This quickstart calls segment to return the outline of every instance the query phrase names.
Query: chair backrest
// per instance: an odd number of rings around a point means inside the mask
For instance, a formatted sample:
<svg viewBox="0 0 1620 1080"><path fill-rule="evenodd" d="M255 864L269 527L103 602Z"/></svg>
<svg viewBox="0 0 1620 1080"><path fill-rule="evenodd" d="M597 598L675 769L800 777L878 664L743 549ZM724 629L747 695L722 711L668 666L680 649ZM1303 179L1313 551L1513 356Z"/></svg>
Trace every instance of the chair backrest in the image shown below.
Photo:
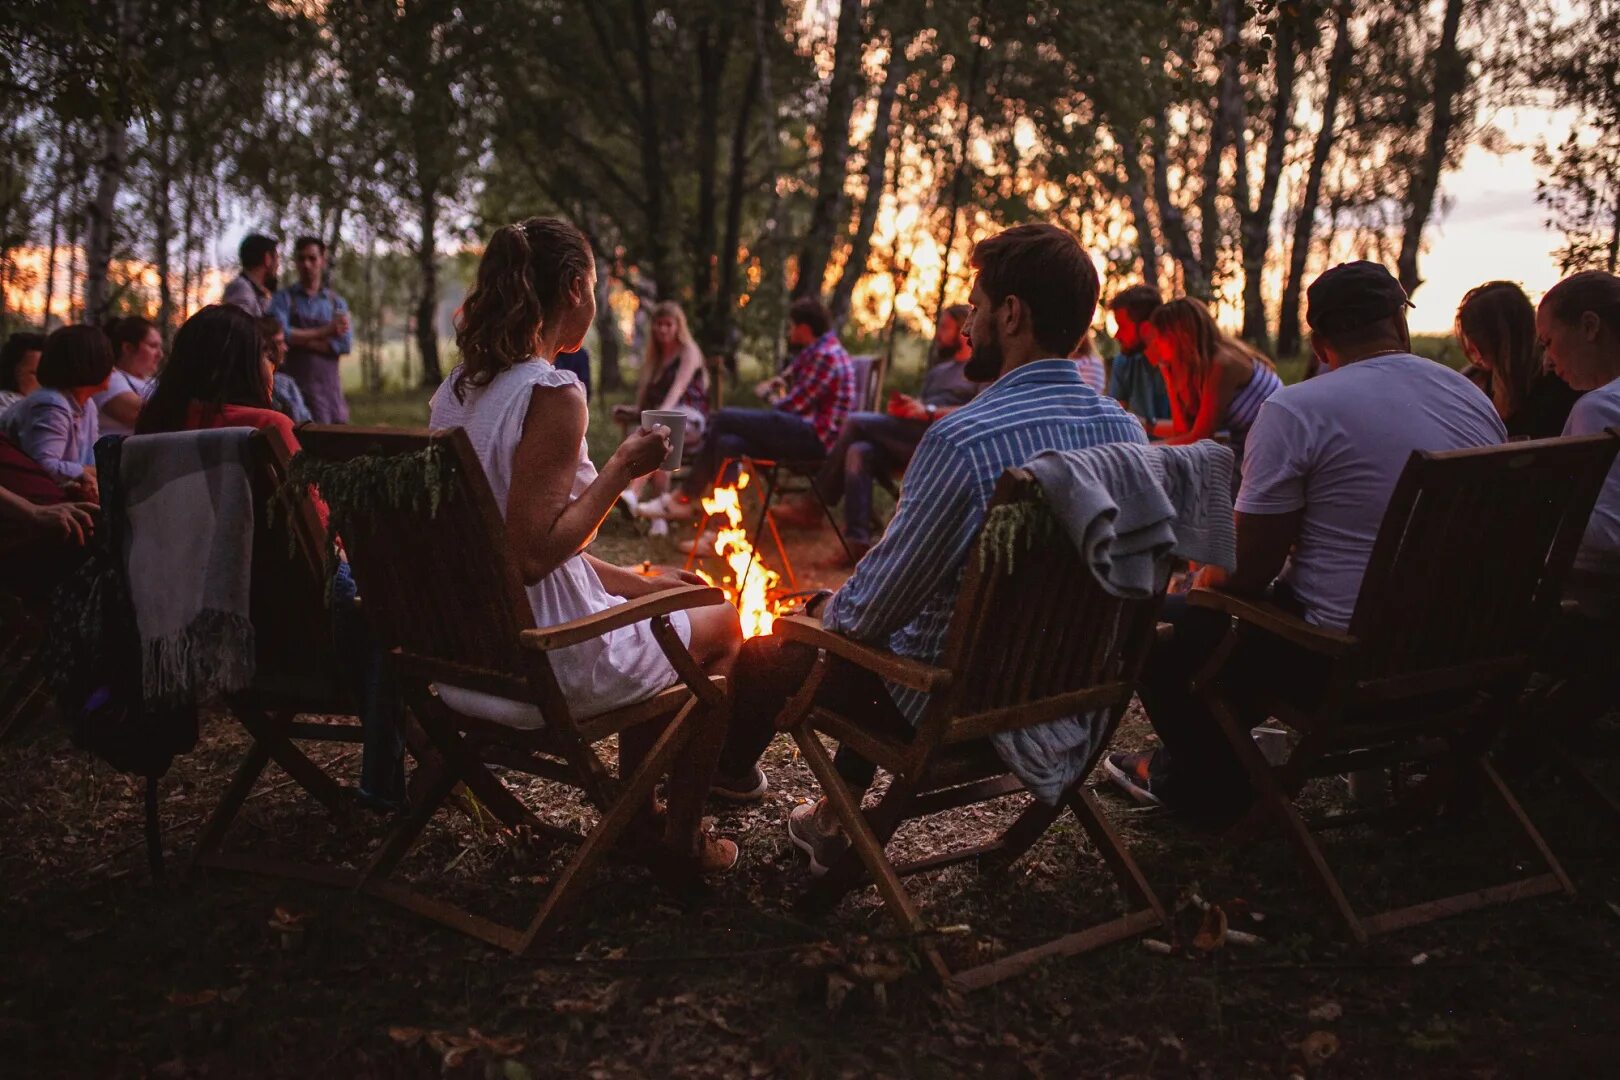
<svg viewBox="0 0 1620 1080"><path fill-rule="evenodd" d="M1124 711L1153 641L1168 572L1151 598L1126 600L1106 592L1046 506L1033 477L1023 469L1010 469L999 479L984 527L970 552L940 665L954 672L952 686L932 703L933 713L922 723L947 742L959 742L1095 709L1110 709L1110 726ZM1107 743L1111 728L1095 744L1098 750Z"/></svg>
<svg viewBox="0 0 1620 1080"><path fill-rule="evenodd" d="M854 411L878 412L878 397L881 391L878 376L878 356L862 355L849 357L854 373L855 388Z"/></svg>
<svg viewBox="0 0 1620 1080"><path fill-rule="evenodd" d="M299 433L304 452L326 467L342 466L341 480L329 480L320 491L332 510L370 624L404 667L424 677L508 697L526 695L528 665L518 649L519 632L534 627L532 612L515 567L506 556L504 522L477 457L462 429L434 432L307 425ZM401 490L418 497L398 498Z"/></svg>
<svg viewBox="0 0 1620 1080"><path fill-rule="evenodd" d="M293 449L280 431L269 427L248 440L245 464L252 493L255 526L250 591L250 613L255 633L256 659L255 688L315 699L340 697L343 683L334 647L331 614L328 608L324 528L308 492L282 493Z"/></svg>
<svg viewBox="0 0 1620 1080"><path fill-rule="evenodd" d="M1524 668L1558 606L1560 595L1596 497L1620 447L1620 438L1608 432L1597 436L1515 443L1494 447L1412 455L1391 497L1358 596L1349 632L1362 642L1356 675L1361 694L1380 699L1485 686L1507 673Z"/></svg>

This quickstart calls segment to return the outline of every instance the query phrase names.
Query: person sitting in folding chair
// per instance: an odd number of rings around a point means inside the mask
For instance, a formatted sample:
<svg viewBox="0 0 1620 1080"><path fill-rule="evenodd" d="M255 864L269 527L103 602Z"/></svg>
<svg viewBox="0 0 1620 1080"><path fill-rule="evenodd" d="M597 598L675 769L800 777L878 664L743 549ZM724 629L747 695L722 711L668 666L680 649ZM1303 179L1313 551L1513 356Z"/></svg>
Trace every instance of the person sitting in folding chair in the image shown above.
<svg viewBox="0 0 1620 1080"><path fill-rule="evenodd" d="M836 594L813 601L808 613L821 616L826 628L858 640L877 642L898 655L934 663L941 657L964 566L999 477L1044 450L1073 450L1113 442L1146 442L1142 426L1116 403L1085 387L1069 354L1091 323L1100 285L1092 262L1069 232L1051 225L1024 225L979 243L972 256L978 273L971 293L973 353L964 374L988 385L971 403L929 427L917 449L895 517L885 535ZM765 778L756 763L775 732L774 720L814 664L815 650L760 636L746 643L734 670L735 710L714 793L742 798L764 790ZM878 677L841 661L822 683L817 700L848 714L860 712L880 728L909 730L924 714L929 695L887 685ZM788 821L791 840L811 856L813 869L826 868L848 843L826 799L797 808ZM834 760L840 775L858 795L872 784L873 765L844 746Z"/></svg>
<svg viewBox="0 0 1620 1080"><path fill-rule="evenodd" d="M972 352L965 325L971 310L967 304L950 305L940 316L932 362L925 372L919 396L896 393L888 400L886 413L853 412L848 417L814 484L828 507L844 502L844 537L849 551L840 548L828 564L839 569L851 568L871 547L876 524L873 518L873 489L876 482L892 485L909 464L929 426L972 400L983 387L964 374ZM801 495L785 500L776 513L778 523L801 528L820 528L828 519L813 495Z"/></svg>
<svg viewBox="0 0 1620 1080"><path fill-rule="evenodd" d="M1384 267L1362 260L1335 266L1317 278L1306 294L1313 352L1327 368L1320 377L1278 390L1262 406L1247 439L1236 509L1237 568L1229 578L1207 569L1197 584L1241 595L1262 596L1318 626L1346 631L1392 491L1414 450L1441 451L1505 443L1507 433L1489 398L1463 375L1413 354L1405 314L1409 298ZM1110 778L1140 804L1163 804L1217 826L1237 820L1253 801L1249 782L1205 702L1193 689L1194 680L1225 637L1229 621L1223 613L1189 606L1185 597L1169 597L1162 616L1175 631L1152 652L1138 692L1163 746L1153 753L1111 753L1103 764ZM1226 683L1266 682L1287 696L1308 696L1322 689L1326 661L1278 639L1255 635L1228 661ZM1250 728L1267 717L1243 716Z"/></svg>
<svg viewBox="0 0 1620 1080"><path fill-rule="evenodd" d="M586 400L577 376L553 366L554 355L579 347L596 314L594 257L584 235L564 220L536 217L498 228L487 246L456 326L462 361L432 396L430 426L435 429L464 428L505 518L506 537L540 628L583 618L627 600L698 581L693 575L649 577L602 561L584 551L630 481L657 468L670 449L669 428L632 432L598 472L588 457ZM647 622L638 622L551 654L560 689L585 717L644 700L679 678ZM726 675L742 638L736 609L720 605L672 613L671 623L707 675ZM720 737L711 729L709 738L695 737L673 768L669 788L671 829L704 799ZM693 814L690 835L669 837L672 845L690 846L705 871L727 871L739 860L735 842L698 835L699 815ZM658 732L645 725L622 732L619 746L621 774L628 777L653 748ZM461 690L452 707L479 716L501 704ZM703 722L724 724L723 714L703 713Z"/></svg>
<svg viewBox="0 0 1620 1080"><path fill-rule="evenodd" d="M818 298L802 296L789 307L789 344L800 350L784 372L757 385L754 393L769 404L770 409L722 408L713 415L704 446L695 461L689 491L694 499L713 482L723 485L737 482L737 460L742 457L819 464L834 446L854 404L856 391L854 371L849 356L833 330L831 316ZM712 550L713 533L683 541L677 546L688 553L700 542L703 550ZM733 461L723 477L716 478L722 462Z"/></svg>

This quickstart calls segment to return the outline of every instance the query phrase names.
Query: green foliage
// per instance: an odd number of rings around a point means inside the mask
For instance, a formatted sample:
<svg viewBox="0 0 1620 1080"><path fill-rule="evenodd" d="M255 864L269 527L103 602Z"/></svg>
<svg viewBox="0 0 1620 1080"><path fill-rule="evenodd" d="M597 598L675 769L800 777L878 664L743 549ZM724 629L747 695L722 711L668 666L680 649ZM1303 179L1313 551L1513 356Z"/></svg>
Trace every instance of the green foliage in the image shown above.
<svg viewBox="0 0 1620 1080"><path fill-rule="evenodd" d="M435 518L442 504L455 494L456 462L442 444L434 442L418 452L392 455L364 454L344 462L331 462L301 452L292 459L287 476L271 502L272 512L288 512L307 492L316 491L328 507L326 566L329 578L338 563L338 540L350 523L368 514L383 510L407 511Z"/></svg>
<svg viewBox="0 0 1620 1080"><path fill-rule="evenodd" d="M995 565L1004 575L1013 573L1017 552L1052 543L1058 535L1058 524L1043 493L1037 487L1028 498L991 507L981 529L979 552L981 570Z"/></svg>

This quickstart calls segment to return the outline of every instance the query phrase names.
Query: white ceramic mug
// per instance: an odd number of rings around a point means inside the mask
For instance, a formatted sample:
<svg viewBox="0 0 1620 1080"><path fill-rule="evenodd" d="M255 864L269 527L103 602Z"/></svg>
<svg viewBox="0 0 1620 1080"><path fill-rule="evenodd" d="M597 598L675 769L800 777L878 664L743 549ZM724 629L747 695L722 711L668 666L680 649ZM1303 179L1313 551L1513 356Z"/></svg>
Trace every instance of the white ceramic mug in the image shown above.
<svg viewBox="0 0 1620 1080"><path fill-rule="evenodd" d="M670 450L660 467L665 470L673 470L680 467L684 443L685 413L679 410L644 410L641 414L641 430L651 430L656 426L662 425L670 430Z"/></svg>

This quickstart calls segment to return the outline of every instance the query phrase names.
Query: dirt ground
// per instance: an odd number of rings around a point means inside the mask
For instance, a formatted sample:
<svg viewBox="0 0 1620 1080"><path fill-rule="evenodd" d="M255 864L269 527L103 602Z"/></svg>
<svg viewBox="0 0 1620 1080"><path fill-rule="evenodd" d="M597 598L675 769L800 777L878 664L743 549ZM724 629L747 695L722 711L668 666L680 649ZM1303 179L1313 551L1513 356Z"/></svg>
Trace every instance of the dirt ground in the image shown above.
<svg viewBox="0 0 1620 1080"><path fill-rule="evenodd" d="M1585 1076L1611 1073L1620 1050L1620 828L1554 776L1532 772L1515 785L1580 890L1464 915L1353 946L1278 840L1231 848L1164 814L1099 791L1102 802L1164 901L1177 909L1175 933L1150 933L1168 952L1132 939L964 997L946 993L917 969L916 940L898 936L872 889L853 895L829 916L813 920L794 908L808 873L782 827L787 811L818 793L808 770L781 738L764 761L773 787L759 808L716 811L716 828L741 842L744 863L701 903L679 906L633 866L613 865L596 882L589 901L537 959L519 960L361 895L226 871L180 874L199 827L248 744L234 720L211 715L200 745L161 782L169 876L154 884L144 864L139 786L71 749L59 723L46 717L0 750L0 1076L201 1076L708 1077ZM982 880L971 863L910 880L949 957L984 958L1090 924L1124 910L1111 877L1072 819L1063 819L1006 879ZM1528 848L1489 816L1399 836L1350 831L1327 848L1356 903L1372 911L1539 871ZM447 812L402 869L409 878L488 913L523 919L561 863L557 853ZM229 848L354 866L377 843L387 822L367 812L338 825L271 767L229 837ZM985 836L1022 806L1022 796L937 817L898 836L898 855L921 855ZM676 561L673 549L611 521L596 549L616 561ZM540 780L512 780L540 816L563 825L588 817L579 800ZM1216 904L1257 944L1198 948L1196 895ZM838 574L814 567L827 536L792 540L805 585L836 584ZM358 747L316 750L345 779L358 778ZM1133 713L1116 745L1149 746L1151 728ZM1343 783L1319 782L1306 795L1320 806L1344 802ZM1604 765L1598 774L1620 791L1620 768Z"/></svg>

